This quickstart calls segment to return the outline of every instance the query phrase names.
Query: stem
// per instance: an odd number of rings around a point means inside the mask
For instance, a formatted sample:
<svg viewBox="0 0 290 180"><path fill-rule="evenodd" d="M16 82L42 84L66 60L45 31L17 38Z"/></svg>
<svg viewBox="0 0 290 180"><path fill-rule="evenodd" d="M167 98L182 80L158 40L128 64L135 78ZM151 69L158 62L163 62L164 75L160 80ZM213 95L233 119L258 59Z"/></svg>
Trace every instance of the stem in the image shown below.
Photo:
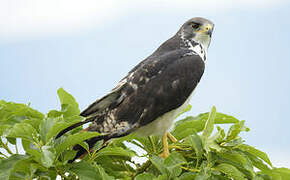
<svg viewBox="0 0 290 180"><path fill-rule="evenodd" d="M170 149L174 149L185 150L191 150L192 148L181 147L177 145L171 144L167 147Z"/></svg>
<svg viewBox="0 0 290 180"><path fill-rule="evenodd" d="M39 149L41 149L42 146L37 142L35 140L34 142L30 142L32 143Z"/></svg>
<svg viewBox="0 0 290 180"><path fill-rule="evenodd" d="M147 137L149 138L150 144L151 142L153 152L156 153L156 148L154 142L152 138L152 136Z"/></svg>
<svg viewBox="0 0 290 180"><path fill-rule="evenodd" d="M8 156L1 152L0 151L0 155L4 156L2 157L8 158Z"/></svg>
<svg viewBox="0 0 290 180"><path fill-rule="evenodd" d="M131 178L133 179L138 175L146 171L147 168L150 167L151 163L152 164L150 160L147 160L141 167L136 170L136 174Z"/></svg>
<svg viewBox="0 0 290 180"><path fill-rule="evenodd" d="M3 147L8 153L12 155L13 153L9 148L7 145L8 144L5 144L2 140L2 138L0 138L0 145L3 146Z"/></svg>
<svg viewBox="0 0 290 180"><path fill-rule="evenodd" d="M127 173L130 177L134 175L128 167L126 163L123 161L122 160L122 164L126 169Z"/></svg>
<svg viewBox="0 0 290 180"><path fill-rule="evenodd" d="M182 169L192 172L200 172L200 170L198 169L194 169L181 166Z"/></svg>
<svg viewBox="0 0 290 180"><path fill-rule="evenodd" d="M17 148L17 143L15 144L16 154L19 154L18 147Z"/></svg>

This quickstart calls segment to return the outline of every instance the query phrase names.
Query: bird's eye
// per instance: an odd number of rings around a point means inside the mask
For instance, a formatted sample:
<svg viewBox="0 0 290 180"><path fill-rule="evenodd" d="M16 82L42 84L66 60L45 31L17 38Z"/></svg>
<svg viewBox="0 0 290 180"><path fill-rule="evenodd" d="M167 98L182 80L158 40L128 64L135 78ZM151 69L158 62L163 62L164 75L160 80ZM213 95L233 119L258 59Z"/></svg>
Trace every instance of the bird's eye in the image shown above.
<svg viewBox="0 0 290 180"><path fill-rule="evenodd" d="M192 28L196 29L199 28L200 25L198 24L192 24Z"/></svg>

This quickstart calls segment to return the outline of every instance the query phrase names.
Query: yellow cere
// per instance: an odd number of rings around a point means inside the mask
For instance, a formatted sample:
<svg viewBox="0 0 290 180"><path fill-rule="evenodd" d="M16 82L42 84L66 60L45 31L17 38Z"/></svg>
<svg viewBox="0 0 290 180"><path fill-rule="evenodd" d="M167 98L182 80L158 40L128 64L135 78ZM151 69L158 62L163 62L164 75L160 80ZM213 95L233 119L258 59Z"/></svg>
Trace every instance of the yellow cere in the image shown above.
<svg viewBox="0 0 290 180"><path fill-rule="evenodd" d="M209 24L208 24L205 29L207 31L208 31L213 27Z"/></svg>
<svg viewBox="0 0 290 180"><path fill-rule="evenodd" d="M212 30L212 26L209 24L208 24L205 26L206 27L202 29L195 32L203 32L201 33L208 32L211 28Z"/></svg>

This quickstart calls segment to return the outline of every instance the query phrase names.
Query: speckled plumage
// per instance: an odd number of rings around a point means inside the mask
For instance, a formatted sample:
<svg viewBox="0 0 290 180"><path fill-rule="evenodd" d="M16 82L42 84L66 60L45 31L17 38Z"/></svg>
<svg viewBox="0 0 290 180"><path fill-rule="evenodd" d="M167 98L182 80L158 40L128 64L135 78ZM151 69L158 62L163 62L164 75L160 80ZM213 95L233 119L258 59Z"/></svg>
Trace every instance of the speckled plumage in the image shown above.
<svg viewBox="0 0 290 180"><path fill-rule="evenodd" d="M87 140L90 147L94 145L96 141L103 139L107 140L111 138L120 137L136 131L138 134L149 135L155 134L160 135L167 131L178 112L184 108L188 102L192 93L199 82L203 74L205 65L207 47L204 47L202 43L194 41L194 36L190 37L186 34L184 29L185 23L177 33L177 34L165 42L151 55L141 62L130 71L127 76L122 79L112 91L92 104L80 114L81 116L86 117L88 122L92 122L91 126L87 129L90 131L96 131L105 135ZM79 151L77 157L83 153L81 146L75 146ZM60 136L72 128L69 128L58 134ZM199 21L205 21L204 18Z"/></svg>
<svg viewBox="0 0 290 180"><path fill-rule="evenodd" d="M129 73L111 93L95 103L85 110L81 115L86 117L90 116L91 117L97 114L103 113L102 117L97 116L97 117L91 126L91 131L98 131L102 133L120 132L121 135L124 132L131 131L131 132L140 127L148 124L164 114L181 106L188 98L198 83L204 71L204 62L197 53L188 54L193 51L183 48L176 48L176 50L161 52L157 51L138 65L131 71ZM175 42L175 39L171 39L161 46L167 46Z"/></svg>

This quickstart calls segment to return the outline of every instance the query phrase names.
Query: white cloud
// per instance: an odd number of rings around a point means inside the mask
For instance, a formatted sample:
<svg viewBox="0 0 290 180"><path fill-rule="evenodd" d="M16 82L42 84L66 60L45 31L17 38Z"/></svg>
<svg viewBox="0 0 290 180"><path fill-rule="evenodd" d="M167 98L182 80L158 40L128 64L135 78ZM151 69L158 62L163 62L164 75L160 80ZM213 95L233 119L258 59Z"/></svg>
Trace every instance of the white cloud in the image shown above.
<svg viewBox="0 0 290 180"><path fill-rule="evenodd" d="M225 10L229 10L233 7L240 8L247 8L251 7L258 8L263 8L286 2L282 0L219 0L215 1L211 0L174 0L170 1L166 0L102 0L22 0L2 0L0 3L0 40L12 40L24 38L34 37L58 33L59 34L73 32L94 27L103 23L107 20L119 17L124 13L131 12L135 12L139 10L144 10L148 9L148 11L163 10L185 9L188 10L209 10L214 11Z"/></svg>
<svg viewBox="0 0 290 180"><path fill-rule="evenodd" d="M0 35L0 39L19 38L32 35L35 36L54 33L64 33L73 31L77 31L84 28L89 28L106 20L107 18L115 16L116 8L112 0L105 1L87 0L79 1L81 0L3 0L0 4L0 23L1 21Z"/></svg>

